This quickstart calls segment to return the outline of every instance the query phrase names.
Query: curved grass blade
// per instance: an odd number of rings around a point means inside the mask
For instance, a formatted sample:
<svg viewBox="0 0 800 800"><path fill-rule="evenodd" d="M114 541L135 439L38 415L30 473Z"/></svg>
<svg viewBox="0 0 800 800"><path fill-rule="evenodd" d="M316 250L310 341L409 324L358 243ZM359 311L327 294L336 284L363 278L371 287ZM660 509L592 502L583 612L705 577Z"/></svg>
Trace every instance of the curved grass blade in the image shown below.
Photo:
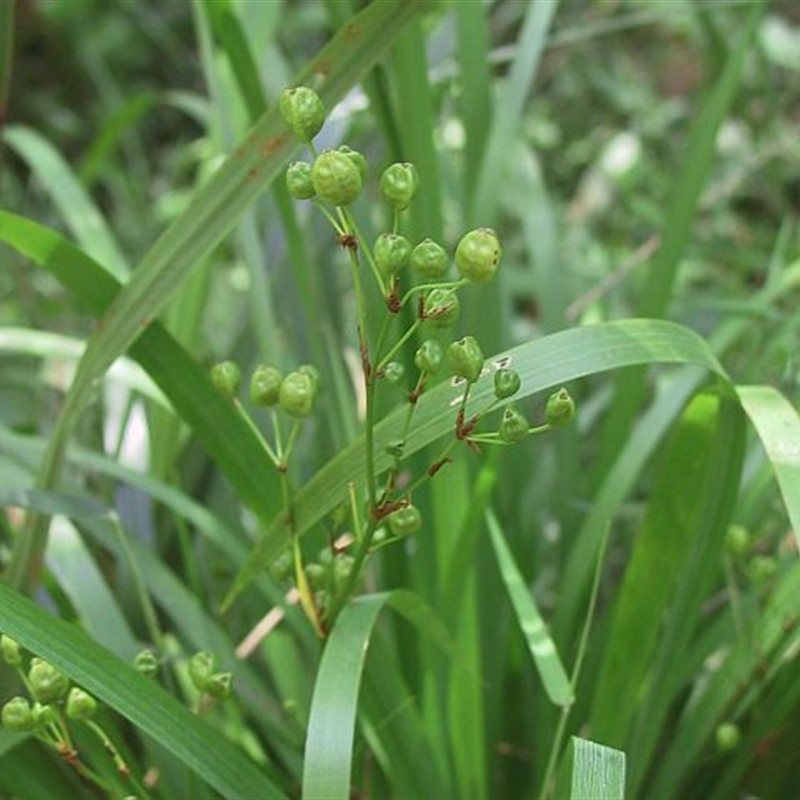
<svg viewBox="0 0 800 800"><path fill-rule="evenodd" d="M548 697L556 705L563 706L571 704L574 700L574 694L570 679L565 670L553 641L515 562L496 517L492 511L486 511L486 522L502 579L515 612L516 618Z"/></svg>
<svg viewBox="0 0 800 800"><path fill-rule="evenodd" d="M724 371L704 341L692 331L674 323L655 320L625 320L563 331L502 353L487 362L511 364L521 375L522 385L515 401L587 375L639 364L664 363L692 363L723 377ZM336 507L347 495L347 487L352 482L361 485L365 481L364 440L359 439L325 466L296 493L293 504L293 519L296 531L303 533ZM404 455L408 457L434 441L452 432L455 419L454 402L463 394L463 387L447 382L422 395L415 410L415 426L405 442ZM287 539L285 516L279 515L256 545L225 600L227 608L244 587L274 559ZM375 428L376 470L389 469L391 459L385 449L402 431L406 408L400 407L393 412ZM489 404L494 397L491 376L487 373L473 386L467 411L468 417Z"/></svg>
<svg viewBox="0 0 800 800"><path fill-rule="evenodd" d="M283 798L283 793L238 749L188 711L176 698L95 643L78 628L44 611L21 594L0 581L0 630L17 640L21 646L55 665L79 685L113 708L154 739L225 797Z"/></svg>
<svg viewBox="0 0 800 800"><path fill-rule="evenodd" d="M353 747L358 706L358 697L367 651L377 618L384 607L389 606L405 617L447 651L452 650L448 635L435 615L417 595L405 590L358 597L342 611L327 642L315 683L306 745L302 795L305 800L348 800L350 793Z"/></svg>
<svg viewBox="0 0 800 800"><path fill-rule="evenodd" d="M799 549L800 545L800 415L781 393L769 386L739 386L737 392L742 405L759 435L776 477Z"/></svg>

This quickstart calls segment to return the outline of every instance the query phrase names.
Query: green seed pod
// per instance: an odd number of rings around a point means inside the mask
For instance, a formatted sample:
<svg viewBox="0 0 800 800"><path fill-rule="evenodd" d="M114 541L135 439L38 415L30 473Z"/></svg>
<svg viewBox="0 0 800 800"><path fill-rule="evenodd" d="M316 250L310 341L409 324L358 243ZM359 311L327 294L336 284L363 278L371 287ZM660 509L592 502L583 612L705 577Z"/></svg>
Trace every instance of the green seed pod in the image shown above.
<svg viewBox="0 0 800 800"><path fill-rule="evenodd" d="M455 258L457 270L462 277L474 283L484 283L489 281L495 274L499 265L501 254L500 244L493 230L488 228L481 228L469 232L462 237L456 249Z"/></svg>
<svg viewBox="0 0 800 800"><path fill-rule="evenodd" d="M362 179L359 169L348 155L334 150L325 150L315 159L312 169L312 181L317 194L322 201L334 206L345 206L351 204L359 196L362 186Z"/></svg>
<svg viewBox="0 0 800 800"><path fill-rule="evenodd" d="M97 709L97 702L94 697L78 687L72 687L67 698L66 709L66 716L72 719L83 720L91 718L95 713Z"/></svg>
<svg viewBox="0 0 800 800"><path fill-rule="evenodd" d="M304 364L298 367L297 372L307 376L311 379L314 393L315 400L319 392L321 379L319 370L313 364Z"/></svg>
<svg viewBox="0 0 800 800"><path fill-rule="evenodd" d="M291 197L297 200L305 200L313 198L316 194L312 178L312 165L303 161L294 161L289 164L286 174L286 183L287 189Z"/></svg>
<svg viewBox="0 0 800 800"><path fill-rule="evenodd" d="M398 385L403 381L405 372L403 364L396 361L390 361L384 368L384 377L391 385Z"/></svg>
<svg viewBox="0 0 800 800"><path fill-rule="evenodd" d="M58 718L55 709L49 704L43 704L35 702L32 707L32 716L36 728L45 728L58 722Z"/></svg>
<svg viewBox="0 0 800 800"><path fill-rule="evenodd" d="M239 367L235 362L228 360L214 365L211 370L211 379L215 387L224 395L229 398L234 398L238 393L241 383L241 371Z"/></svg>
<svg viewBox="0 0 800 800"><path fill-rule="evenodd" d="M716 729L715 734L715 738L717 747L720 752L727 752L736 749L741 741L741 731L738 725L729 722L720 724Z"/></svg>
<svg viewBox="0 0 800 800"><path fill-rule="evenodd" d="M293 571L293 557L291 551L287 549L274 559L269 570L271 576L278 582L283 582L289 579Z"/></svg>
<svg viewBox="0 0 800 800"><path fill-rule="evenodd" d="M521 384L521 380L519 375L516 371L505 368L501 368L496 371L494 375L494 394L499 399L505 399L511 397L519 391Z"/></svg>
<svg viewBox="0 0 800 800"><path fill-rule="evenodd" d="M774 575L777 570L777 563L776 559L770 556L760 555L755 555L749 562L746 569L747 575L750 580L754 585L759 586L767 582Z"/></svg>
<svg viewBox="0 0 800 800"><path fill-rule="evenodd" d="M358 169L363 184L366 177L367 169L367 161L364 155L346 145L342 145L336 149L337 151L348 156Z"/></svg>
<svg viewBox="0 0 800 800"><path fill-rule="evenodd" d="M233 677L231 672L215 672L209 679L203 692L216 699L225 699L229 697L232 692L232 687Z"/></svg>
<svg viewBox="0 0 800 800"><path fill-rule="evenodd" d="M252 375L250 385L250 393L252 402L258 406L274 406L279 400L282 377L279 371L273 367L261 364L257 366Z"/></svg>
<svg viewBox="0 0 800 800"><path fill-rule="evenodd" d="M423 280L437 280L442 278L446 275L449 265L449 259L446 250L440 245L429 238L427 238L415 246L411 254L411 265L415 273Z"/></svg>
<svg viewBox="0 0 800 800"><path fill-rule="evenodd" d="M134 668L140 673L146 677L151 678L156 676L160 668L160 662L157 656L153 651L147 649L138 653L134 660Z"/></svg>
<svg viewBox="0 0 800 800"><path fill-rule="evenodd" d="M299 139L308 144L320 130L325 120L325 111L323 103L315 91L307 87L300 86L295 88L285 89L281 94L279 100L279 107L282 117Z"/></svg>
<svg viewBox="0 0 800 800"><path fill-rule="evenodd" d="M454 290L448 289L432 289L426 296L424 302L424 317L426 322L434 328L441 329L452 327L457 322L460 315L460 303Z"/></svg>
<svg viewBox="0 0 800 800"><path fill-rule="evenodd" d="M567 425L574 419L576 411L574 400L566 389L562 388L548 397L545 409L545 419L547 424L553 427L559 427Z"/></svg>
<svg viewBox="0 0 800 800"><path fill-rule="evenodd" d="M384 275L395 275L408 264L412 253L412 248L408 239L401 235L390 233L383 233L378 236L373 247L373 253L377 266Z"/></svg>
<svg viewBox="0 0 800 800"><path fill-rule="evenodd" d="M401 439L393 439L386 445L386 453L395 458L401 458L404 451L405 445L405 440Z"/></svg>
<svg viewBox="0 0 800 800"><path fill-rule="evenodd" d="M308 583L312 591L318 591L324 589L327 583L327 571L321 563L311 562L305 565L304 570Z"/></svg>
<svg viewBox="0 0 800 800"><path fill-rule="evenodd" d="M725 543L725 547L728 554L734 557L738 557L744 555L750 547L750 536L748 531L744 526L735 524L729 526L726 532Z"/></svg>
<svg viewBox="0 0 800 800"><path fill-rule="evenodd" d="M443 350L439 342L433 339L428 339L423 342L417 350L415 354L414 360L415 366L421 371L433 375L439 371L444 355Z"/></svg>
<svg viewBox="0 0 800 800"><path fill-rule="evenodd" d="M0 718L3 727L12 732L27 732L33 730L36 726L29 701L25 697L17 696L11 699L4 704L0 713Z"/></svg>
<svg viewBox="0 0 800 800"><path fill-rule="evenodd" d="M199 651L193 655L189 661L188 668L188 673L191 680L196 689L201 692L206 692L207 688L216 669L216 660L212 653L205 651Z"/></svg>
<svg viewBox="0 0 800 800"><path fill-rule="evenodd" d="M333 571L334 582L337 587L344 586L351 574L356 560L351 556L343 554L336 557L333 564Z"/></svg>
<svg viewBox="0 0 800 800"><path fill-rule="evenodd" d="M516 443L521 441L527 437L529 432L529 423L521 413L511 406L508 406L505 410L498 430L499 436L503 442L512 443Z"/></svg>
<svg viewBox="0 0 800 800"><path fill-rule="evenodd" d="M464 378L470 383L476 382L480 376L484 362L484 356L476 339L471 336L466 336L454 342L448 347L447 354L448 363L451 371L454 375Z"/></svg>
<svg viewBox="0 0 800 800"><path fill-rule="evenodd" d="M392 534L396 537L401 538L415 533L420 529L422 522L421 512L414 506L409 504L391 513L388 517L388 523Z"/></svg>
<svg viewBox="0 0 800 800"><path fill-rule="evenodd" d="M45 704L59 700L65 696L69 687L69 679L52 665L40 658L32 658L28 676L28 680L35 699L40 703Z"/></svg>
<svg viewBox="0 0 800 800"><path fill-rule="evenodd" d="M12 666L19 666L22 662L22 657L18 643L14 639L4 634L0 636L0 652L4 662Z"/></svg>
<svg viewBox="0 0 800 800"><path fill-rule="evenodd" d="M280 408L289 415L296 418L308 417L312 412L315 398L317 393L315 385L311 375L297 371L291 373L284 378L280 386L279 399Z"/></svg>
<svg viewBox="0 0 800 800"><path fill-rule="evenodd" d="M384 170L380 180L380 186L382 194L392 208L398 212L408 208L417 190L419 181L417 171L413 164L406 162L399 162L391 165Z"/></svg>

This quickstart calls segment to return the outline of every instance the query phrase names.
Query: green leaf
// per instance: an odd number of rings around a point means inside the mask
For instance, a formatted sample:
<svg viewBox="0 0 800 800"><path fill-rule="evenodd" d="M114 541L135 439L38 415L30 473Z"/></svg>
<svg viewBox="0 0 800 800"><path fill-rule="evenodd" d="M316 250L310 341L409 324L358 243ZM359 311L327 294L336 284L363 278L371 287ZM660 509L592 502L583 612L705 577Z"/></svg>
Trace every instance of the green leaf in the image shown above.
<svg viewBox="0 0 800 800"><path fill-rule="evenodd" d="M558 797L564 797L570 800L624 800L625 792L625 754L621 751L581 738L572 736L560 776Z"/></svg>
<svg viewBox="0 0 800 800"><path fill-rule="evenodd" d="M516 400L587 375L637 364L664 363L692 363L724 376L724 371L702 339L689 329L669 322L646 320L627 320L564 331L525 344L490 359L489 364L502 359L521 375L522 385ZM295 494L293 512L295 530L302 534L336 507L347 495L348 485L352 482L363 486L366 472L363 436L328 463ZM407 457L452 431L455 419L454 404L462 394L463 387L446 382L421 396L415 411L414 426L407 438L403 455ZM273 522L254 548L223 604L227 607L246 585L276 557L288 536L285 517L282 513ZM375 431L376 470L387 470L392 462L385 448L403 431L406 409L400 406L378 425ZM494 399L492 375L485 375L473 386L467 411L468 417L487 406Z"/></svg>
<svg viewBox="0 0 800 800"><path fill-rule="evenodd" d="M739 386L737 391L740 401L759 435L777 480L798 546L800 549L800 417L795 409L780 392L769 386Z"/></svg>
<svg viewBox="0 0 800 800"><path fill-rule="evenodd" d="M527 642L528 648L548 696L554 704L562 706L571 704L574 700L574 694L570 680L562 663L553 640L515 562L496 517L490 510L485 516L492 544L503 581L514 609L518 625Z"/></svg>
<svg viewBox="0 0 800 800"><path fill-rule="evenodd" d="M283 794L240 750L221 737L219 733L192 714L170 694L98 645L76 627L47 613L4 583L0 583L0 630L17 640L21 646L53 664L79 685L125 717L178 758L211 786L226 797L283 798Z"/></svg>
<svg viewBox="0 0 800 800"><path fill-rule="evenodd" d="M405 589L392 592L358 597L342 610L327 641L315 683L305 751L303 782L303 800L348 800L350 793L353 747L358 706L358 697L367 651L376 621L382 609L388 605L405 617L446 651L453 650L448 635L435 615L419 597Z"/></svg>

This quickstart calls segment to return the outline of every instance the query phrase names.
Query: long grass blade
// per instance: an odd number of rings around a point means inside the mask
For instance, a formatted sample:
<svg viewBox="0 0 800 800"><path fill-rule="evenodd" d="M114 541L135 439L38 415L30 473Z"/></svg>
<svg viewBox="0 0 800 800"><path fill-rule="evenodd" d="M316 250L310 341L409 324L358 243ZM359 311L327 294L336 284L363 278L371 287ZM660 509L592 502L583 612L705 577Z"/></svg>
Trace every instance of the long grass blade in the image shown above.
<svg viewBox="0 0 800 800"><path fill-rule="evenodd" d="M701 338L686 328L663 321L627 320L560 332L515 348L494 358L512 366L521 375L522 385L516 400L587 375L632 365L657 362L672 363L692 363L724 376L722 368ZM327 464L295 495L293 510L294 529L302 534L335 508L347 495L348 486L352 481L362 485L365 479L363 441L359 439ZM406 441L404 453L410 455L453 431L455 414L453 404L461 395L462 387L445 383L422 395L416 409L414 429ZM246 585L275 558L287 538L286 519L280 514L257 544L223 604L226 608ZM390 467L390 457L385 452L390 441L402 432L405 409L400 407L375 428L376 469L382 470ZM467 411L468 415L487 406L494 398L492 381L488 374L474 385Z"/></svg>
<svg viewBox="0 0 800 800"><path fill-rule="evenodd" d="M504 584L515 612L518 626L526 640L528 648L548 697L556 705L563 706L571 704L575 698L570 679L561 661L555 644L514 560L495 514L489 510L485 516L492 544Z"/></svg>

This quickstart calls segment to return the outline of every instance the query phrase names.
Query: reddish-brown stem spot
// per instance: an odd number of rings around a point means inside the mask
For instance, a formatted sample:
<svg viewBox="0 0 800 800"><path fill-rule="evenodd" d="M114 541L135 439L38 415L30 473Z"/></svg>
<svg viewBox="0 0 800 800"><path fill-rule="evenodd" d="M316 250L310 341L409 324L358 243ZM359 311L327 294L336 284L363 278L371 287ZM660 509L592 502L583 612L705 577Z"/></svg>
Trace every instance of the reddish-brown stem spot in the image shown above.
<svg viewBox="0 0 800 800"><path fill-rule="evenodd" d="M284 145L288 138L288 134L282 133L271 137L262 144L260 151L262 156L267 157L271 156L276 152Z"/></svg>
<svg viewBox="0 0 800 800"><path fill-rule="evenodd" d="M344 233L337 236L337 243L344 249L352 251L356 251L358 247L358 241L356 236L351 233Z"/></svg>
<svg viewBox="0 0 800 800"><path fill-rule="evenodd" d="M446 457L434 463L428 468L427 473L428 477L433 477L440 469L448 464L452 463L452 458Z"/></svg>
<svg viewBox="0 0 800 800"><path fill-rule="evenodd" d="M371 514L374 520L379 521L395 511L406 507L410 504L407 498L402 500L394 501L384 501L375 506L371 510Z"/></svg>
<svg viewBox="0 0 800 800"><path fill-rule="evenodd" d="M360 355L366 383L370 382L373 376L372 366L370 361L367 343L359 326Z"/></svg>

